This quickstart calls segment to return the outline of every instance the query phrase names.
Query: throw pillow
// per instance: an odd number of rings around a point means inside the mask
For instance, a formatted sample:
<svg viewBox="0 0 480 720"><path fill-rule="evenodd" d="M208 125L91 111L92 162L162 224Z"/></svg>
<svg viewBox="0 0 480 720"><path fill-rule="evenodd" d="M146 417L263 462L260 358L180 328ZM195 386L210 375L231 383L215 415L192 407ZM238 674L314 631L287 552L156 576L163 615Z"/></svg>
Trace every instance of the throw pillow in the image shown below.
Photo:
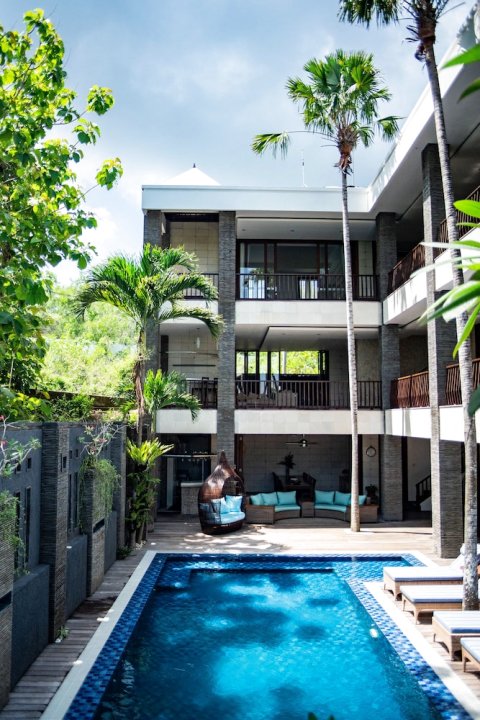
<svg viewBox="0 0 480 720"><path fill-rule="evenodd" d="M334 504L334 497L335 491L327 491L315 490L315 504Z"/></svg>
<svg viewBox="0 0 480 720"><path fill-rule="evenodd" d="M269 493L263 493L263 504L268 505L274 505L278 504L278 501L277 492L273 492Z"/></svg>
<svg viewBox="0 0 480 720"><path fill-rule="evenodd" d="M344 493L337 491L335 491L334 503L338 505L347 506L351 504L351 494L349 493Z"/></svg>
<svg viewBox="0 0 480 720"><path fill-rule="evenodd" d="M250 500L253 505L261 505L265 504L263 498L263 493L259 493L254 495L250 496Z"/></svg>
<svg viewBox="0 0 480 720"><path fill-rule="evenodd" d="M243 498L241 495L237 496L226 495L224 499L229 512L240 512Z"/></svg>
<svg viewBox="0 0 480 720"><path fill-rule="evenodd" d="M296 491L277 491L278 499L278 505L296 505Z"/></svg>

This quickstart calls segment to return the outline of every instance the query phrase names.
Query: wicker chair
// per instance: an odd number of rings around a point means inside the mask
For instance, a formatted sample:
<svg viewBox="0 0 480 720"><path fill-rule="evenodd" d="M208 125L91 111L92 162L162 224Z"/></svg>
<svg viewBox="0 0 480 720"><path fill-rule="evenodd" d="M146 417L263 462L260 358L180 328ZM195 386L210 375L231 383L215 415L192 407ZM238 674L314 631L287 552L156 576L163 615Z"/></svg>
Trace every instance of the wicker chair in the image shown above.
<svg viewBox="0 0 480 720"><path fill-rule="evenodd" d="M229 464L223 450L219 456L217 465L213 471L200 488L198 496L198 508L200 524L203 532L207 534L219 534L228 533L241 528L245 515L245 493L243 481ZM221 500L227 496L242 497L239 512L221 513Z"/></svg>

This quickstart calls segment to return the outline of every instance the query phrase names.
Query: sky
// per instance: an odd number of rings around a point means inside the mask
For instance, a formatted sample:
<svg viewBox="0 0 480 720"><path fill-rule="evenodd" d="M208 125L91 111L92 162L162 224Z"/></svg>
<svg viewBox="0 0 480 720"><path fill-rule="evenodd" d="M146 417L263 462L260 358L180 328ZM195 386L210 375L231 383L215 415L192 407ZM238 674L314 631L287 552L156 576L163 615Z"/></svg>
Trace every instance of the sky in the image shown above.
<svg viewBox="0 0 480 720"><path fill-rule="evenodd" d="M92 84L113 88L115 107L99 120L102 137L77 168L80 182L85 190L92 187L95 172L104 158L120 156L125 173L114 190L93 190L86 195L88 207L96 214L99 226L84 237L97 247L96 263L115 253L139 254L143 238L141 184L160 184L195 165L223 185L271 187L338 186L335 150L325 147L317 136L296 135L287 159L254 155L249 146L256 133L300 129L302 125L296 106L287 97L285 86L288 77L304 77L303 66L312 57L321 58L337 49L369 51L374 54L374 61L392 95L391 102L380 107L381 114L407 116L427 82L426 71L414 57L415 46L405 40L407 19L396 26L366 29L337 21L338 0L81 0L54 0L45 4L21 0L0 0L0 23L4 29L21 28L23 12L41 6L65 41L67 85L76 91L81 107ZM390 148L378 140L370 150L355 153L353 183L368 186ZM451 9L439 23L437 57L441 59L474 2L459 3L451 0ZM79 276L74 264L66 263L55 270L60 282L67 283Z"/></svg>

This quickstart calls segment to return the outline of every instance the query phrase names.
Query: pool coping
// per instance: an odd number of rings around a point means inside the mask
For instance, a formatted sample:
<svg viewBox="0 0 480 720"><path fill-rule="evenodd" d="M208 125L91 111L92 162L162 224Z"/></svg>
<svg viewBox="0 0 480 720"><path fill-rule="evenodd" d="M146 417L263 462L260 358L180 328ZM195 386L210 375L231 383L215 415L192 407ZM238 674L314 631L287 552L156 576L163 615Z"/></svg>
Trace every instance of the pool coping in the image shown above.
<svg viewBox="0 0 480 720"><path fill-rule="evenodd" d="M195 553L188 552L174 553L148 550L105 617L97 618L99 626L81 654L60 686L58 690L41 716L41 720L57 720L66 716L74 700L100 654L104 649L123 613L150 567L158 556L164 559L169 556L182 555L206 559L215 555L231 557L237 555L276 557L286 560L293 557L309 560L315 557L328 559L341 556L352 557L359 556L376 558L403 557L416 561L420 564L436 567L435 563L420 552L414 551L360 553L349 551L323 552L318 554L262 553L225 553L221 552ZM395 624L399 632L403 633L412 645L444 683L447 689L474 720L480 720L480 713L472 714L471 707L473 697L478 707L478 700L465 684L446 664L417 630L413 627L393 604L383 603L386 599L382 590L380 596L383 602L379 601L378 595L369 588L369 592ZM444 681L442 674L436 671L436 667L443 667L442 662L448 672L452 674L457 682L454 686L457 692L452 691ZM417 646L419 639L428 645L429 652L426 658ZM362 581L367 591L367 585L378 585L381 589L381 583ZM398 615L388 612L392 608L398 611ZM464 704L462 698L466 698L468 708ZM404 623L409 632L404 631ZM466 692L461 692L460 684ZM415 642L411 639L412 631ZM434 659L433 665L430 658ZM145 596L142 606L146 600Z"/></svg>
<svg viewBox="0 0 480 720"><path fill-rule="evenodd" d="M384 611L393 621L397 627L406 637L411 644L428 664L459 703L471 716L475 720L480 720L480 704L478 698L455 672L430 644L427 640L397 605L395 605L385 593L381 582L366 582L364 585Z"/></svg>

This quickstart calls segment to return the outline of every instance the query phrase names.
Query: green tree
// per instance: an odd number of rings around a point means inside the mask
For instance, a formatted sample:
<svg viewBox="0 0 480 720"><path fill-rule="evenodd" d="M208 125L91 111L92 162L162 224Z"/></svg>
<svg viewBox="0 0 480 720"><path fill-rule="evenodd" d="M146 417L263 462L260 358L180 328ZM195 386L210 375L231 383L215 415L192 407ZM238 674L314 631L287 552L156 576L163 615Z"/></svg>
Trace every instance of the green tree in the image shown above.
<svg viewBox="0 0 480 720"><path fill-rule="evenodd" d="M402 12L410 16L413 23L407 27L409 34L408 39L418 44L414 57L425 63L433 102L435 125L441 172L446 219L452 266L453 287L460 287L464 281L462 270L458 263L460 252L456 244L459 239L454 202L453 186L445 121L435 53L436 27L450 0L340 0L340 18L352 22L362 23L368 27L374 17L379 24L397 23ZM468 321L467 313L460 310L456 316L457 339L465 338L458 352L463 413L465 456L465 521L464 525L465 557L465 571L463 609L468 610L478 609L477 542L477 450L475 420L468 411L472 393L472 368L470 339L464 334Z"/></svg>
<svg viewBox="0 0 480 720"><path fill-rule="evenodd" d="M82 231L96 226L95 218L84 207L85 190L78 183L75 167L84 157L84 147L95 143L101 131L89 116L105 114L114 103L110 89L94 86L88 94L85 109L76 109L76 93L65 85L64 44L51 22L45 18L42 9L24 14L24 31L6 30L0 26L0 350L0 384L26 390L36 375L45 351L42 329L44 321L42 309L50 291L50 281L42 275L43 267L56 265L65 258L76 261L80 268L85 268L93 248L82 240ZM111 188L122 171L118 158L105 161L96 174L97 184ZM60 137L63 129L67 137Z"/></svg>
<svg viewBox="0 0 480 720"><path fill-rule="evenodd" d="M44 332L47 349L39 377L39 385L48 390L61 390L80 393L123 397L129 394L129 388L125 387L125 377L130 376L128 380L132 391L131 372L135 361L134 322L121 311L103 304L97 304L88 308L82 321L73 313L72 300L79 286L63 288L57 285L53 289L52 295L45 308L49 323Z"/></svg>
<svg viewBox="0 0 480 720"><path fill-rule="evenodd" d="M195 256L180 248L163 249L146 244L138 260L121 255L112 257L104 263L90 270L74 301L75 311L79 317L83 317L87 308L96 302L105 302L119 309L133 320L137 336L137 356L133 373L138 414L137 419L138 443L142 441L142 431L145 412L144 386L145 378L145 364L147 355L146 340L147 324L151 321L158 323L181 318L192 318L203 322L214 337L218 337L222 326L220 317L208 309L187 305L182 302L185 290L196 289L207 302L218 298L216 289L209 280L196 271L197 263Z"/></svg>
<svg viewBox="0 0 480 720"><path fill-rule="evenodd" d="M152 419L152 432L156 433L156 412L161 409L172 405L181 408L190 410L192 420L195 420L200 409L200 404L197 398L190 394L188 390L185 376L180 373L173 371L164 374L161 370L154 371L150 370L146 373L144 388L145 403L148 411Z"/></svg>
<svg viewBox="0 0 480 720"><path fill-rule="evenodd" d="M383 138L391 139L397 131L397 119L392 116L379 119L377 108L380 101L390 99L390 94L386 87L381 87L379 74L373 64L373 56L362 52L347 53L339 50L322 60L312 59L304 67L309 83L297 78L289 79L287 83L288 93L292 100L302 106L302 116L306 131L318 134L336 147L339 154L338 167L341 175L342 197L342 211L348 358L352 451L351 495L352 499L351 530L360 531L360 517L358 501L358 408L352 276L347 180L352 160L352 154L359 143L367 147L373 139L375 131L379 131ZM255 152L262 153L270 146L274 152L278 149L286 153L290 140L290 132L256 135L252 147Z"/></svg>

